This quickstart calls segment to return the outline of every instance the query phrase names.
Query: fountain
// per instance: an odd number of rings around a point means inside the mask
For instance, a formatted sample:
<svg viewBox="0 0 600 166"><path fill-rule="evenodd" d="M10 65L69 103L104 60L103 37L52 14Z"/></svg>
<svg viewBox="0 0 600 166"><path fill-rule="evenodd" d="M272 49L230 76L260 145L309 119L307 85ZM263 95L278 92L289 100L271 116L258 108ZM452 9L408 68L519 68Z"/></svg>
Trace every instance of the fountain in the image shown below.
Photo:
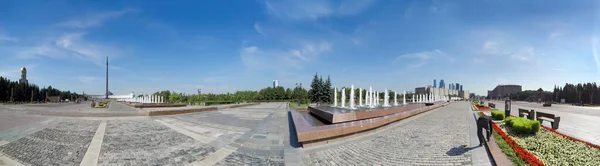
<svg viewBox="0 0 600 166"><path fill-rule="evenodd" d="M350 100L350 109L354 109L355 107L354 108L355 104L354 102L355 100L354 94L355 88L354 90L354 85L351 85Z"/></svg>
<svg viewBox="0 0 600 166"><path fill-rule="evenodd" d="M334 87L334 107L337 107L337 89L338 88Z"/></svg>
<svg viewBox="0 0 600 166"><path fill-rule="evenodd" d="M359 88L359 107L362 107L363 106L362 99L362 90L363 89Z"/></svg>
<svg viewBox="0 0 600 166"><path fill-rule="evenodd" d="M388 91L386 88L384 91L384 102L383 106L385 107L389 107L389 100Z"/></svg>
<svg viewBox="0 0 600 166"><path fill-rule="evenodd" d="M341 107L344 108L345 106L345 88L342 88L341 97Z"/></svg>
<svg viewBox="0 0 600 166"><path fill-rule="evenodd" d="M398 106L397 99L398 93L397 95L396 91L394 91L394 106Z"/></svg>

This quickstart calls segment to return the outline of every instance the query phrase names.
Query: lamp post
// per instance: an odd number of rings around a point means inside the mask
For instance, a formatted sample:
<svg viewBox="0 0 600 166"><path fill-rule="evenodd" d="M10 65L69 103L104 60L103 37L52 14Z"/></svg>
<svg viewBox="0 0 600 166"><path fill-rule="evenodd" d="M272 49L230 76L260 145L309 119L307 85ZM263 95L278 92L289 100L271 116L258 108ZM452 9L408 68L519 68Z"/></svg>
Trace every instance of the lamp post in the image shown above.
<svg viewBox="0 0 600 166"><path fill-rule="evenodd" d="M510 116L511 108L512 108L511 105L512 107L511 103L511 99L507 99L506 101L505 99L505 115L506 117Z"/></svg>

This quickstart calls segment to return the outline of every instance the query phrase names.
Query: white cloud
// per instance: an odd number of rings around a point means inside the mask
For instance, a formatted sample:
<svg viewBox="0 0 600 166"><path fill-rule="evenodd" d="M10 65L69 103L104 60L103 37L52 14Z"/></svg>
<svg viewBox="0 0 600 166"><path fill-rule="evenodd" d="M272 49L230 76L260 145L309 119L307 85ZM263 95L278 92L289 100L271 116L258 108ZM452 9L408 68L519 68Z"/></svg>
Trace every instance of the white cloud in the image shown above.
<svg viewBox="0 0 600 166"><path fill-rule="evenodd" d="M488 40L484 42L482 46L481 53L485 55L498 56L504 56L523 61L529 61L534 59L536 55L534 49L534 47L530 46L520 46L510 45L504 42L500 42L492 40Z"/></svg>
<svg viewBox="0 0 600 166"><path fill-rule="evenodd" d="M554 68L551 70L555 71L562 72L570 71L568 69L560 68Z"/></svg>
<svg viewBox="0 0 600 166"><path fill-rule="evenodd" d="M534 48L532 47L524 47L517 51L517 52L510 55L510 57L516 59L524 61L527 61L533 59L535 57Z"/></svg>
<svg viewBox="0 0 600 166"><path fill-rule="evenodd" d="M81 18L58 23L58 24L55 25L61 27L76 28L86 28L99 26L110 19L117 18L125 14L139 12L139 10L137 9L123 9L125 10L113 11L109 11L97 13L89 14Z"/></svg>
<svg viewBox="0 0 600 166"><path fill-rule="evenodd" d="M365 10L371 6L375 0L347 0L343 2L342 2L337 9L336 12L339 15L345 16L348 15L353 15L358 14Z"/></svg>
<svg viewBox="0 0 600 166"><path fill-rule="evenodd" d="M398 60L401 58L414 58L419 59L423 61L426 61L431 59L435 57L446 56L446 53L443 52L439 50L435 50L433 51L429 51L414 53L400 55L395 59Z"/></svg>
<svg viewBox="0 0 600 166"><path fill-rule="evenodd" d="M10 37L4 34L0 34L0 42L6 41L7 42L16 42L17 40L16 38Z"/></svg>
<svg viewBox="0 0 600 166"><path fill-rule="evenodd" d="M262 29L258 22L255 22L254 24L254 28L256 32L260 34L264 34Z"/></svg>
<svg viewBox="0 0 600 166"><path fill-rule="evenodd" d="M565 35L565 33L557 31L555 31L551 32L548 36L548 39L555 39Z"/></svg>
<svg viewBox="0 0 600 166"><path fill-rule="evenodd" d="M597 39L596 37L592 39L592 49L593 49L592 51L594 59L598 72L599 74L600 72L600 55L599 55L600 53L598 48L600 43L598 41L598 37Z"/></svg>
<svg viewBox="0 0 600 166"><path fill-rule="evenodd" d="M111 47L89 42L83 39L86 33L68 33L61 36L56 39L51 44L50 42L41 44L37 46L31 47L20 51L17 55L22 58L32 58L40 56L56 59L65 59L76 58L83 61L87 61L103 67L105 64L105 58L108 56L115 57L113 56L118 56L116 49ZM111 68L115 69L119 69L119 67L111 66Z"/></svg>
<svg viewBox="0 0 600 166"><path fill-rule="evenodd" d="M455 62L455 59L450 56L446 53L442 51L438 50L435 50L431 51L427 51L415 53L405 54L398 56L394 61L395 63L399 63L403 59L415 59L407 66L415 68L422 66L434 60L447 60L451 62Z"/></svg>
<svg viewBox="0 0 600 166"><path fill-rule="evenodd" d="M505 52L499 48L499 42L493 41L485 41L482 47L482 52L485 54L505 54Z"/></svg>
<svg viewBox="0 0 600 166"><path fill-rule="evenodd" d="M317 44L313 43L307 43L298 48L287 50L287 51L279 49L261 49L255 46L250 46L242 48L240 55L242 62L247 68L252 69L256 69L260 70L262 69L281 70L282 73L289 69L301 69L303 63L317 59L320 56L332 49L332 45L326 41L323 41Z"/></svg>
<svg viewBox="0 0 600 166"><path fill-rule="evenodd" d="M329 0L265 0L265 4L267 11L270 15L284 19L288 19L288 18L300 20L313 20L325 17L334 16L350 16L358 14L370 7L374 0L345 0L339 3Z"/></svg>

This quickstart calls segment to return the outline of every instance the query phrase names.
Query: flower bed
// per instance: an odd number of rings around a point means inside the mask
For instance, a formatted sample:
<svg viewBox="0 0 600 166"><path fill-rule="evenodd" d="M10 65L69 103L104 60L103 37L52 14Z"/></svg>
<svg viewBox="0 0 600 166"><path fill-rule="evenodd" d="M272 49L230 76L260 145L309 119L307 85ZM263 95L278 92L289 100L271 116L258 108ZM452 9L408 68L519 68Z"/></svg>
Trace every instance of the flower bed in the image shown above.
<svg viewBox="0 0 600 166"><path fill-rule="evenodd" d="M585 144L589 146L600 150L600 146L590 143L586 141L581 140L567 135L561 133L551 128L543 126L540 127L545 128L543 129L547 130L554 133L562 136L573 141L580 142Z"/></svg>
<svg viewBox="0 0 600 166"><path fill-rule="evenodd" d="M542 126L544 129L539 131L537 134L517 134L504 124L500 122L499 124L492 123L493 127L500 135L513 149L516 154L523 160L531 165L600 165L600 148L596 145L591 144L565 135L557 132L549 128ZM481 111L480 115L484 113Z"/></svg>
<svg viewBox="0 0 600 166"><path fill-rule="evenodd" d="M512 147L514 152L516 153L518 157L522 159L530 165L535 166L541 166L546 165L541 161L533 154L526 149L522 147L514 140L510 137L509 137L507 133L499 127L496 123L492 123L493 128L497 131L504 140Z"/></svg>
<svg viewBox="0 0 600 166"><path fill-rule="evenodd" d="M486 106L482 104L472 103L472 104L474 107L475 108L478 110L489 110L492 109L488 106Z"/></svg>

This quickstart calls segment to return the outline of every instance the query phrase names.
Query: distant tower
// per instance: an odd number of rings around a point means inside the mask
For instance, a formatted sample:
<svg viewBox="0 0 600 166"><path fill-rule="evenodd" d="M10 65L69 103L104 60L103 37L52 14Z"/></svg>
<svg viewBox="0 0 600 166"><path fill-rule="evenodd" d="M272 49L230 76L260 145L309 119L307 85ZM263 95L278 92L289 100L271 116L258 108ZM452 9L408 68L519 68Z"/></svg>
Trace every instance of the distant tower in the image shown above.
<svg viewBox="0 0 600 166"><path fill-rule="evenodd" d="M274 88L278 87L278 80L273 80L273 88Z"/></svg>
<svg viewBox="0 0 600 166"><path fill-rule="evenodd" d="M459 87L460 91L463 91L463 85L460 85L460 89Z"/></svg>
<svg viewBox="0 0 600 166"><path fill-rule="evenodd" d="M106 91L105 95L106 94L105 98L108 99L109 93L110 93L108 89L108 55L106 58Z"/></svg>
<svg viewBox="0 0 600 166"><path fill-rule="evenodd" d="M436 88L437 87L437 83L435 78L433 81L433 88Z"/></svg>
<svg viewBox="0 0 600 166"><path fill-rule="evenodd" d="M444 80L442 78L439 83L439 87L441 88L445 88Z"/></svg>
<svg viewBox="0 0 600 166"><path fill-rule="evenodd" d="M26 78L27 73L27 69L23 66L21 69L21 77L19 81L19 83L28 84L28 80Z"/></svg>

